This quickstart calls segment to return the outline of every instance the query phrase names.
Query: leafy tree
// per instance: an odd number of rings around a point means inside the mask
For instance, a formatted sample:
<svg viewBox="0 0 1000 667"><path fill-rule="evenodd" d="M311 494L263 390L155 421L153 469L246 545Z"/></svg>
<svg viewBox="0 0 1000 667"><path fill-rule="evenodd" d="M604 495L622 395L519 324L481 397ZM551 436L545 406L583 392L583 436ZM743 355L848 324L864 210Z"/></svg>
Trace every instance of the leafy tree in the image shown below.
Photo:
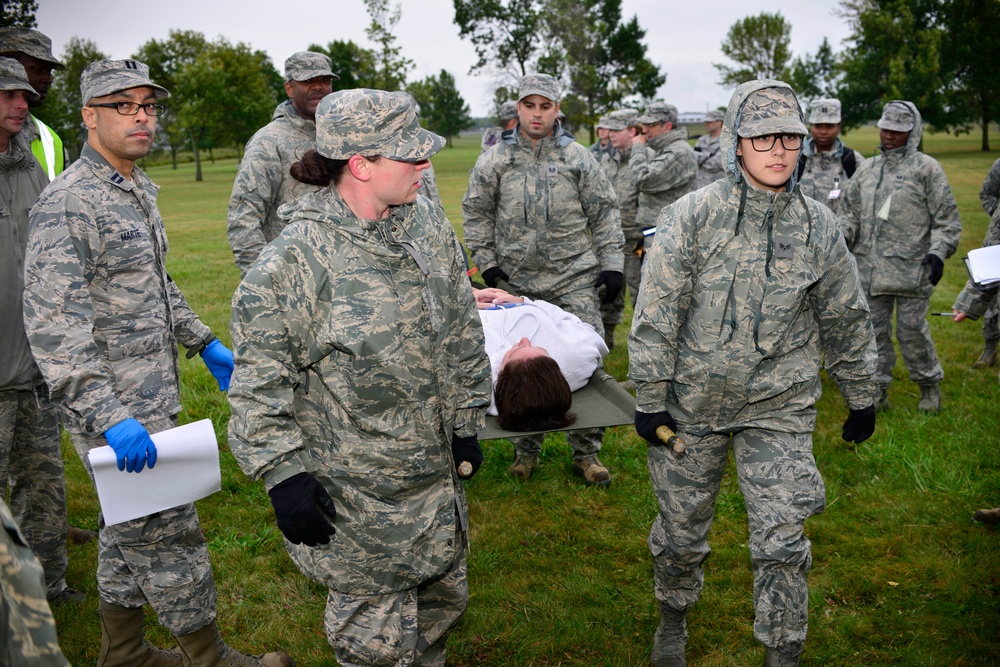
<svg viewBox="0 0 1000 667"><path fill-rule="evenodd" d="M452 147L452 137L474 125L469 106L462 97L455 84L454 77L443 68L438 76L430 76L421 81L408 85L407 90L417 101L420 106L420 115L427 128L445 137L448 147Z"/></svg>
<svg viewBox="0 0 1000 667"><path fill-rule="evenodd" d="M492 119L496 121L497 126L503 125L500 116L501 106L506 102L517 99L518 93L517 89L504 86L498 86L494 92L493 103L493 114Z"/></svg>
<svg viewBox="0 0 1000 667"><path fill-rule="evenodd" d="M777 78L784 73L791 55L788 45L791 31L791 26L778 11L774 14L763 12L757 16L747 17L733 24L721 46L722 53L736 63L736 67L718 63L712 64L720 72L722 84L728 86L737 85L746 81L756 79L772 79Z"/></svg>
<svg viewBox="0 0 1000 667"><path fill-rule="evenodd" d="M968 124L974 120L980 123L983 151L990 151L988 128L991 122L1000 118L1000 86L994 69L1000 60L1000 5L996 0L953 0L942 6L945 29L942 53L942 64L946 74L946 81L951 82L948 107L956 112L952 121L963 124L962 129L971 129Z"/></svg>
<svg viewBox="0 0 1000 667"><path fill-rule="evenodd" d="M157 129L158 136L165 137L170 151L173 169L177 168L177 152L183 148L191 138L189 132L178 120L178 107L184 102L177 95L176 76L180 70L196 61L200 54L206 50L208 43L204 35L200 32L171 30L166 40L159 41L152 39L141 45L133 57L149 66L151 79L171 91L173 96L167 100L168 107L165 113L158 118Z"/></svg>
<svg viewBox="0 0 1000 667"><path fill-rule="evenodd" d="M836 57L827 39L825 36L815 56L796 57L783 79L790 84L802 100L809 100L821 97L835 97L842 74L839 68Z"/></svg>
<svg viewBox="0 0 1000 667"><path fill-rule="evenodd" d="M471 40L479 59L470 69L470 73L480 70L493 70L504 74L508 83L515 83L522 76L534 70L537 58L543 53L546 41L543 19L544 8L542 0L453 0L455 11L454 23L460 27L460 36Z"/></svg>
<svg viewBox="0 0 1000 667"><path fill-rule="evenodd" d="M37 27L36 15L38 8L37 2L33 0L3 0L0 3L0 27L12 27L35 28Z"/></svg>
<svg viewBox="0 0 1000 667"><path fill-rule="evenodd" d="M401 55L401 48L396 45L396 39L393 32L401 17L401 8L397 2L395 9L390 9L389 0L364 0L371 22L366 31L368 38L377 44L378 48L375 52L376 64L374 88L390 91L401 90L405 83L407 74L414 66L413 62Z"/></svg>
<svg viewBox="0 0 1000 667"><path fill-rule="evenodd" d="M81 109L83 105L80 89L80 77L87 65L95 61L109 58L108 54L102 53L93 41L72 36L59 60L65 64L65 69L55 71L53 82L43 104L32 112L53 128L60 136L71 159L79 155L87 138L87 132L82 122Z"/></svg>
<svg viewBox="0 0 1000 667"><path fill-rule="evenodd" d="M309 46L308 50L327 54L331 59L333 72L341 78L333 81L333 90L343 90L357 88L377 88L376 54L372 51L364 48L351 41L333 40L325 47L313 44Z"/></svg>

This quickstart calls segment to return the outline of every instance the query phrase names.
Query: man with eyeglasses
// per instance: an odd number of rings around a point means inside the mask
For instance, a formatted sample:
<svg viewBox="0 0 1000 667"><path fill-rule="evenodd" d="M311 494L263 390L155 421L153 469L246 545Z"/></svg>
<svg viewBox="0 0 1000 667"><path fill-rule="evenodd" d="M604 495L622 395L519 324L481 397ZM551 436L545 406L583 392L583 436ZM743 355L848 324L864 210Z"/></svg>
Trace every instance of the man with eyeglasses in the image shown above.
<svg viewBox="0 0 1000 667"><path fill-rule="evenodd" d="M937 161L919 150L922 133L921 116L913 102L896 100L886 104L877 125L880 130L880 154L866 161L847 184L839 213L845 238L856 260L871 310L878 346L878 381L881 391L878 408L889 410L888 392L896 359L892 338L893 311L896 316L896 336L910 379L920 387L919 411L937 413L941 407L940 382L945 374L937 356L927 320L930 296L943 275L944 261L956 251L961 235L961 222L957 206L945 173Z"/></svg>
<svg viewBox="0 0 1000 667"><path fill-rule="evenodd" d="M80 158L51 183L32 210L25 262L25 326L34 356L88 472L88 451L109 444L124 475L155 466L157 452L149 434L175 427L179 410L177 343L187 346L189 357L199 353L224 392L233 370L233 355L196 316L165 269L166 235L156 204L158 188L134 163L149 152L167 91L149 80L147 65L134 60L105 60L89 64L81 76L82 117L89 134ZM101 664L158 666L236 664L282 666L294 664L283 652L253 658L231 650L220 637L216 617L216 595L208 550L192 503L114 525L101 524L97 576L102 634ZM180 653L163 651L144 641L143 606L151 604L161 622L177 640Z"/></svg>
<svg viewBox="0 0 1000 667"><path fill-rule="evenodd" d="M305 152L314 148L316 137L315 114L319 102L332 91L333 81L340 78L332 72L332 61L326 54L304 51L293 54L285 62L285 91L289 98L276 107L270 123L258 131L248 142L233 187L227 216L227 233L236 264L244 276L265 245L277 237L285 226L285 221L278 212L281 205L318 188L298 182L290 174L290 168Z"/></svg>

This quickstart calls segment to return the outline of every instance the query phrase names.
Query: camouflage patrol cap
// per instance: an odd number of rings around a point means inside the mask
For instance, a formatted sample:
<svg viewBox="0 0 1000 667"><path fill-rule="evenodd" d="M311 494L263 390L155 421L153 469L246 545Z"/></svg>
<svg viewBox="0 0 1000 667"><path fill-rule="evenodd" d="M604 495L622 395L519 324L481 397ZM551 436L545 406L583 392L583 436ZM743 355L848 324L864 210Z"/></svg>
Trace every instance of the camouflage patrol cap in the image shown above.
<svg viewBox="0 0 1000 667"><path fill-rule="evenodd" d="M725 112L718 110L711 110L706 113L704 118L704 122L724 121L725 117Z"/></svg>
<svg viewBox="0 0 1000 667"><path fill-rule="evenodd" d="M18 61L7 57L0 57L0 91L4 91L23 90L27 92L31 100L38 100L40 96L29 83L25 69Z"/></svg>
<svg viewBox="0 0 1000 667"><path fill-rule="evenodd" d="M629 108L624 110L617 110L612 112L605 118L606 122L605 127L610 130L616 131L620 130L624 130L630 127L634 127L638 125L638 112Z"/></svg>
<svg viewBox="0 0 1000 667"><path fill-rule="evenodd" d="M599 129L609 129L607 124L608 120L608 116L600 116L596 127Z"/></svg>
<svg viewBox="0 0 1000 667"><path fill-rule="evenodd" d="M550 75L541 73L532 73L524 76L520 79L518 102L531 95L539 95L555 102L559 102L559 85L557 80Z"/></svg>
<svg viewBox="0 0 1000 667"><path fill-rule="evenodd" d="M909 108L901 102L897 101L893 101L886 104L881 117L877 124L877 128L899 132L908 132L912 131L915 125L915 117Z"/></svg>
<svg viewBox="0 0 1000 667"><path fill-rule="evenodd" d="M341 78L332 72L332 61L326 54L308 51L296 52L285 61L285 80L303 82L319 77L329 76L336 80Z"/></svg>
<svg viewBox="0 0 1000 667"><path fill-rule="evenodd" d="M0 29L0 53L21 53L33 57L50 65L55 69L65 69L64 65L53 56L50 38L38 31L26 28L10 27Z"/></svg>
<svg viewBox="0 0 1000 667"><path fill-rule="evenodd" d="M837 124L841 123L841 105L840 101L834 98L818 98L811 103L809 121L810 124Z"/></svg>
<svg viewBox="0 0 1000 667"><path fill-rule="evenodd" d="M669 122L676 126L678 119L678 111L676 107L670 104L659 102L654 102L648 106L644 114L638 117L638 122L643 124L650 125Z"/></svg>
<svg viewBox="0 0 1000 667"><path fill-rule="evenodd" d="M445 139L420 127L415 111L403 97L385 91L366 89L349 89L335 92L323 98L316 111L316 151L329 159L348 159L354 155L379 156L398 161L415 162L426 160L442 149Z"/></svg>
<svg viewBox="0 0 1000 667"><path fill-rule="evenodd" d="M124 60L102 60L91 63L86 67L81 75L81 96L85 105L94 99L132 88L143 87L150 87L158 100L169 96L169 92L164 88L150 81L148 66L141 62L129 59Z"/></svg>
<svg viewBox="0 0 1000 667"><path fill-rule="evenodd" d="M501 105L499 115L501 121L513 120L518 118L517 101L506 101Z"/></svg>
<svg viewBox="0 0 1000 667"><path fill-rule="evenodd" d="M745 138L774 134L807 134L802 112L794 93L790 87L769 87L757 90L750 94L744 103L738 123L737 136Z"/></svg>

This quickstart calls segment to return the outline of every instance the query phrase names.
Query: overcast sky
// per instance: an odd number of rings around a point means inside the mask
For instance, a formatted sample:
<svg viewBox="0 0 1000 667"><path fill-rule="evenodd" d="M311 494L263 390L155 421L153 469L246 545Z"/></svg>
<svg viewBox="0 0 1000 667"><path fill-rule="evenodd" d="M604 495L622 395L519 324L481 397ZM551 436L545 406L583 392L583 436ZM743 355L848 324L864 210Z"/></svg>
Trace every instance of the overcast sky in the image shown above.
<svg viewBox="0 0 1000 667"><path fill-rule="evenodd" d="M266 51L280 72L287 56L314 43L324 45L335 39L352 40L368 49L373 47L364 33L369 20L362 0L323 0L214 2L210 0L173 0L132 4L102 0L39 0L38 29L52 38L54 52L59 58L72 35L93 40L101 50L114 58L130 57L148 39L166 39L171 29L197 30L212 40L220 36ZM791 45L793 56L814 55L825 36L835 51L841 50L849 31L845 22L834 13L835 3L812 0L771 0L765 3L742 0L689 0L681 3L662 0L623 0L623 17L627 20L636 15L645 31L649 57L667 73L667 83L659 90L659 97L685 111L701 111L727 105L731 90L718 86L718 75L711 62L726 62L719 48L731 25L739 19L765 11L779 11L792 26ZM487 75L470 76L467 71L476 58L472 46L459 38L451 0L402 0L402 17L394 32L403 54L417 65L407 80L418 80L446 69L456 78L457 86L476 117L488 114L494 86Z"/></svg>

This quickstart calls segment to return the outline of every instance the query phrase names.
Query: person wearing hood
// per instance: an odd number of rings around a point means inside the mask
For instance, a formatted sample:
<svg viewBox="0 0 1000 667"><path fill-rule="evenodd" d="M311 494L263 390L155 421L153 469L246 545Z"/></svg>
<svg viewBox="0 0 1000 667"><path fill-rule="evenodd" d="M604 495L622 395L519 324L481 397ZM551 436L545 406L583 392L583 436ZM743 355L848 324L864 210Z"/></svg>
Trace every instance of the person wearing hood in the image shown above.
<svg viewBox="0 0 1000 667"><path fill-rule="evenodd" d="M247 143L234 183L227 214L227 233L236 264L244 276L264 246L278 236L286 223L279 214L280 206L314 188L298 182L290 176L290 166L314 146L316 134L315 111L321 99L331 93L333 81L340 78L332 72L332 61L326 54L305 51L295 53L285 61L285 91L289 98L276 107L270 123L259 130Z"/></svg>
<svg viewBox="0 0 1000 667"><path fill-rule="evenodd" d="M862 154L844 145L840 137L841 123L841 102L833 98L817 98L810 104L810 135L806 140L799 158L798 169L799 187L805 195L825 204L836 213L844 187L864 160Z"/></svg>
<svg viewBox="0 0 1000 667"><path fill-rule="evenodd" d="M881 392L878 409L889 410L888 392L896 359L892 338L893 310L896 314L896 337L911 380L920 387L919 411L937 413L941 406L940 382L944 375L930 333L927 315L931 293L942 277L945 260L956 251L961 235L961 219L947 178L939 162L919 150L922 135L921 116L914 103L896 100L886 104L877 125L880 130L880 154L866 161L847 184L839 213L844 235L855 258L871 311L878 344L878 382Z"/></svg>
<svg viewBox="0 0 1000 667"><path fill-rule="evenodd" d="M623 288L623 237L617 200L612 185L591 153L564 130L559 118L559 83L554 77L544 74L526 74L520 81L518 108L519 124L502 134L502 141L479 157L473 170L463 202L465 241L487 287L502 287L530 299L547 301L573 314L600 333L603 328L598 302L613 303ZM568 432L567 438L573 450L573 471L588 485L609 485L612 477L597 457L603 440L604 428ZM509 472L520 481L528 480L537 466L543 435L514 438L515 460Z"/></svg>
<svg viewBox="0 0 1000 667"><path fill-rule="evenodd" d="M817 400L821 394L820 359L836 383L850 410L841 434L846 441L862 442L874 433L878 390L874 380L876 353L873 329L854 260L846 246L833 212L798 191L794 169L806 130L796 95L785 82L765 80L740 84L729 104L720 141L728 177L686 196L662 211L647 258L630 340L630 376L637 386L636 432L650 443L647 462L660 510L649 537L661 621L654 635L652 664L657 667L685 666L686 616L703 588L703 563L710 553L707 538L730 447L748 512L750 554L754 573L755 637L766 646L766 666L797 666L806 636L811 545L803 530L805 519L825 509L824 485L811 450ZM688 442L682 454L664 445L656 430L666 426Z"/></svg>
<svg viewBox="0 0 1000 667"><path fill-rule="evenodd" d="M233 295L232 334L237 361L230 393L229 444L244 473L266 485L291 558L305 575L329 588L324 628L340 665L445 665L447 636L468 605L466 554L469 526L462 480L473 476L484 458L475 434L483 428L490 399L490 368L463 250L441 208L419 195L421 173L444 144L444 138L420 128L414 109L402 98L386 91L355 89L330 94L317 108L317 143L292 168L294 178L319 188L284 207L289 226L263 252Z"/></svg>

